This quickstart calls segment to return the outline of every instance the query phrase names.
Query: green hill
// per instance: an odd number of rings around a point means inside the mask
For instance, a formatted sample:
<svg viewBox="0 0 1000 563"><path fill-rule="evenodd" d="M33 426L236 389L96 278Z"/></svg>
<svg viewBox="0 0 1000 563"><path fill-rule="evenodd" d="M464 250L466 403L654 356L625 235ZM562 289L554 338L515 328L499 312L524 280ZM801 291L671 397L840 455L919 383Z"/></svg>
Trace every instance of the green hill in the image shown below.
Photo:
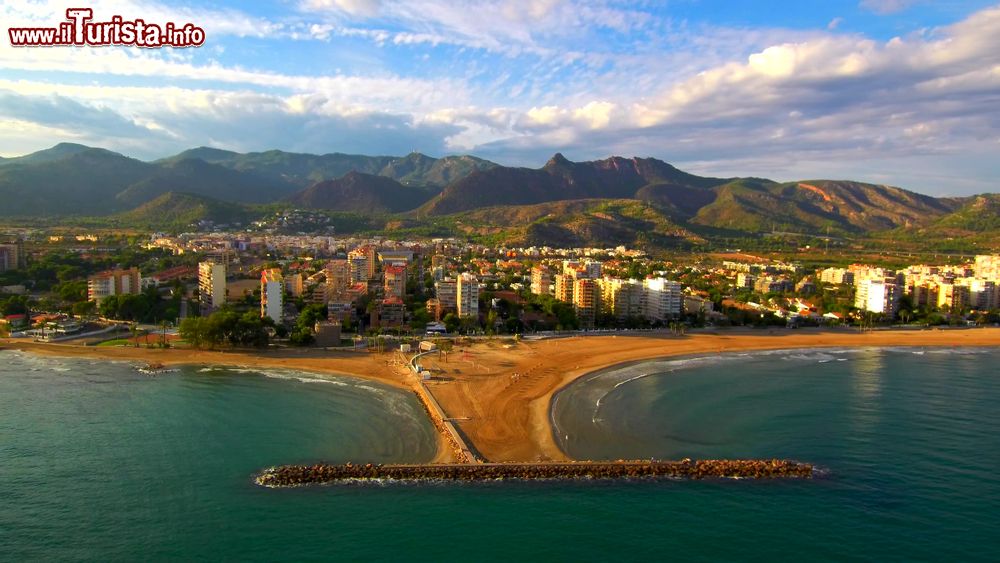
<svg viewBox="0 0 1000 563"><path fill-rule="evenodd" d="M240 205L221 201L201 195L177 192L168 192L128 212L120 214L115 218L127 225L152 226L156 228L179 227L189 226L200 221L211 221L218 224L246 223L256 215L247 208Z"/></svg>

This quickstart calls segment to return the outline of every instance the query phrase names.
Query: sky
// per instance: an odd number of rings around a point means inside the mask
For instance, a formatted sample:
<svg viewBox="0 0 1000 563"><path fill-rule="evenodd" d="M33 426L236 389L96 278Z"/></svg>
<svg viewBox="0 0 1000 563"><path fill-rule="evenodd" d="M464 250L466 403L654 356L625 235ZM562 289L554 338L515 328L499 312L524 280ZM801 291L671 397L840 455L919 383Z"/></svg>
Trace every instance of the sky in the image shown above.
<svg viewBox="0 0 1000 563"><path fill-rule="evenodd" d="M1000 175L1000 3L966 0L830 0L805 2L706 0L286 0L271 2L200 2L137 0L98 2L1 0L0 11L0 156L17 156L67 141L99 146L147 161L201 145L245 152L278 149L297 152L401 155L415 151L431 155L472 154L508 165L539 167L556 151L575 161L618 155L660 158L690 172L720 176L760 176L778 180L847 179L894 185L937 196L997 192ZM150 49L131 47L12 47L7 27L54 26L65 19L66 8L92 6L95 20L143 18L146 22L192 23L206 30L202 47Z"/></svg>

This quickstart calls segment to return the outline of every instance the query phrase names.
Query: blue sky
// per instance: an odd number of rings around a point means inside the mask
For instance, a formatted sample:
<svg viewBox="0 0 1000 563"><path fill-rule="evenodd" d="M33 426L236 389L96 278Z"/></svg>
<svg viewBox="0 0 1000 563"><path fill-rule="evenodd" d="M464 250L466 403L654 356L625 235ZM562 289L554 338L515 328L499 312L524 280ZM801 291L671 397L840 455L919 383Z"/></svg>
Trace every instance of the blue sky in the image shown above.
<svg viewBox="0 0 1000 563"><path fill-rule="evenodd" d="M105 147L141 159L156 159L200 144L241 151L277 149L305 152L474 154L506 164L538 167L557 150L575 161L617 155L658 157L697 174L766 176L780 180L819 178L853 179L896 185L935 195L963 195L1000 189L1000 9L997 3L955 0L853 0L814 2L555 0L284 0L276 2L165 2L129 0L92 3L97 21L115 14L155 22L191 22L207 30L203 48L143 50L134 48L13 48L0 37L0 156L24 154L65 140ZM0 5L2 26L56 25L76 2L12 0Z"/></svg>

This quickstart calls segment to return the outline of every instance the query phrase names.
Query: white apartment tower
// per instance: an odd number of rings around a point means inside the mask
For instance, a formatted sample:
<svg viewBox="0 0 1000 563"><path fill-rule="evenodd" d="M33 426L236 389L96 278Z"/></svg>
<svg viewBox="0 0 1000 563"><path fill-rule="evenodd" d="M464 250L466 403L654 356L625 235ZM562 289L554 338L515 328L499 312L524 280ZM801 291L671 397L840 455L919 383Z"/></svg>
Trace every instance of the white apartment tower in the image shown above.
<svg viewBox="0 0 1000 563"><path fill-rule="evenodd" d="M283 302L283 278L280 270L276 268L263 270L261 277L261 317L269 317L277 323L282 322Z"/></svg>
<svg viewBox="0 0 1000 563"><path fill-rule="evenodd" d="M226 268L225 264L212 262L200 262L198 268L199 292L199 300L204 312L210 312L217 309L226 303Z"/></svg>
<svg viewBox="0 0 1000 563"><path fill-rule="evenodd" d="M681 284L664 278L650 278L643 281L643 315L651 321L663 321L680 316L682 309L683 300Z"/></svg>
<svg viewBox="0 0 1000 563"><path fill-rule="evenodd" d="M473 275L469 273L464 273L457 277L456 287L457 299L457 309L459 317L478 317L479 283L478 279Z"/></svg>

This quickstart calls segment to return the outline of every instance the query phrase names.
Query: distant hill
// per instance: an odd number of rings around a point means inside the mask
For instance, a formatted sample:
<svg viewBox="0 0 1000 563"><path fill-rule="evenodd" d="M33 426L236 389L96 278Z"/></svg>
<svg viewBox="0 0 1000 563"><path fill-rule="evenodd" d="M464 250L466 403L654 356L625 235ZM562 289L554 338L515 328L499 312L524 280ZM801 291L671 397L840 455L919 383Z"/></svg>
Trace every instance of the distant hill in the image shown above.
<svg viewBox="0 0 1000 563"><path fill-rule="evenodd" d="M489 207L461 213L449 217L460 233L488 238L505 244L579 246L639 246L674 247L705 242L702 237L673 221L657 206L631 199L584 199L541 203L532 205Z"/></svg>
<svg viewBox="0 0 1000 563"><path fill-rule="evenodd" d="M59 145L52 149L5 161L0 167L0 216L13 216L105 215L122 209L114 197L121 191L155 173L157 166L105 150L68 145Z"/></svg>
<svg viewBox="0 0 1000 563"><path fill-rule="evenodd" d="M703 207L690 219L692 223L727 229L751 232L773 231L859 233L923 224L952 210L957 203L953 200L937 199L893 187L845 181L814 180L780 184L763 179L740 179L711 189L716 193L715 200Z"/></svg>
<svg viewBox="0 0 1000 563"><path fill-rule="evenodd" d="M415 208L429 199L434 193L421 187L405 186L389 178L352 171L338 179L319 182L288 197L285 201L298 207L339 211L347 211L371 214L382 214L400 212Z"/></svg>
<svg viewBox="0 0 1000 563"><path fill-rule="evenodd" d="M209 147L198 147L152 163L139 161L108 150L70 143L61 143L56 146L20 157L0 159L0 212L0 216L101 216L126 211L170 192L191 193L237 203L267 203L281 201L297 191L321 181L339 178L352 171L385 176L416 187L425 186L433 195L445 184L476 170L495 167L494 163L468 156L434 158L416 153L404 157L334 154L314 155L273 151L243 154ZM414 207L425 202L427 190L401 193L401 199L387 206L396 211L403 202L415 202ZM352 206L364 209L366 202ZM342 202L339 207L352 207Z"/></svg>
<svg viewBox="0 0 1000 563"><path fill-rule="evenodd" d="M0 217L69 217L114 215L151 225L233 217L249 212L247 205L262 204L341 212L372 229L383 223L387 230L413 234L465 234L485 240L546 244L644 245L659 246L698 244L706 237L739 237L771 232L842 236L885 236L887 240L976 240L986 244L1000 235L1000 194L989 194L968 198L935 198L896 187L843 180L808 180L782 183L762 178L720 178L692 175L658 159L616 157L575 163L557 153L540 169L503 166L471 156L430 157L416 152L402 157L332 153L320 155L274 151L242 153L201 146L155 162L143 162L107 150L64 142L51 148L20 157L0 159Z"/></svg>
<svg viewBox="0 0 1000 563"><path fill-rule="evenodd" d="M199 159L184 159L160 164L145 178L133 184L115 196L118 202L126 208L134 207L169 192L181 192L200 195L222 200L243 203L265 203L274 201L287 196L296 190L295 186L289 183L231 169Z"/></svg>
<svg viewBox="0 0 1000 563"><path fill-rule="evenodd" d="M131 225L144 225L159 228L185 226L202 221L211 221L218 224L231 223L246 223L255 215L243 206L196 194L173 192L168 192L132 210L116 216L121 222Z"/></svg>
<svg viewBox="0 0 1000 563"><path fill-rule="evenodd" d="M195 158L243 172L251 173L275 181L286 182L303 188L320 181L339 178L352 171L388 177L405 184L428 185L441 187L476 170L491 168L498 165L488 161L469 156L451 156L435 158L414 152L404 157L353 155L338 153L320 155L288 152L276 150L243 154L200 146L159 161L160 163Z"/></svg>
<svg viewBox="0 0 1000 563"><path fill-rule="evenodd" d="M951 232L960 231L979 233L994 231L1000 232L1000 194L983 194L963 200L963 204L954 211L940 218L930 225L927 231L938 232L947 231Z"/></svg>
<svg viewBox="0 0 1000 563"><path fill-rule="evenodd" d="M419 210L424 215L444 215L486 206L535 204L550 201L596 198L635 198L639 189L650 184L659 184L689 188L706 188L723 183L724 179L699 177L683 172L664 162L654 159L612 157L604 160L577 163L569 161L561 154L557 153L540 169L497 167L472 173L446 187L440 195Z"/></svg>

